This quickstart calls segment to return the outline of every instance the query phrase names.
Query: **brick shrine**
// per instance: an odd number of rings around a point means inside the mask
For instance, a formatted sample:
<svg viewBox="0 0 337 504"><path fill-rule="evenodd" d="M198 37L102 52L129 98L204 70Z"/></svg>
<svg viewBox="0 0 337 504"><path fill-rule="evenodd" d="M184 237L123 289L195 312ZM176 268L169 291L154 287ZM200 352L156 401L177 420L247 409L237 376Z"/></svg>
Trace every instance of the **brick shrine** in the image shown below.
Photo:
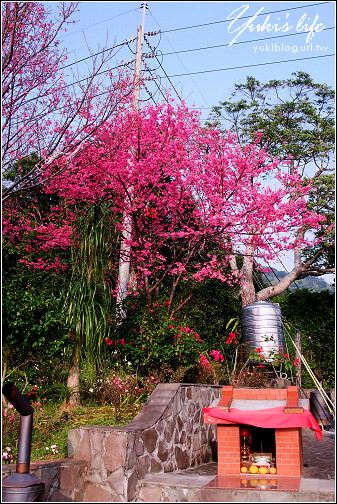
<svg viewBox="0 0 337 504"><path fill-rule="evenodd" d="M248 388L236 388L226 385L222 390L222 396L217 406L218 409L228 413L235 401L249 401L259 409L259 401L265 404L282 404L284 413L295 415L304 411L298 400L298 389L295 385L287 388L266 388L262 389ZM242 464L241 453L242 445L240 432L245 427L255 434L257 430L248 422L249 412L247 410L247 423L236 423L223 419L212 417L209 413L204 412L204 423L217 423L218 461L218 475L234 476L239 475ZM277 473L274 477L300 477L303 463L302 446L301 427L276 428L267 430L272 432L272 441L270 450L274 456L276 464ZM263 436L264 429L262 427L259 434Z"/></svg>

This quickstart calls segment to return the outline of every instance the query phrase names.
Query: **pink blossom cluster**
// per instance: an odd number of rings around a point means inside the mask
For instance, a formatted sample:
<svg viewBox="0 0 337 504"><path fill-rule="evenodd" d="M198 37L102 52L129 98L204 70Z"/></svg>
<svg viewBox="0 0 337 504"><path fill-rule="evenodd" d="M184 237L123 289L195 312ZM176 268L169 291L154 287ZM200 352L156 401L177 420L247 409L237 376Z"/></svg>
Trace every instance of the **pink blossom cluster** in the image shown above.
<svg viewBox="0 0 337 504"><path fill-rule="evenodd" d="M13 463L14 461L14 456L10 447L8 445L6 448L6 451L2 453L2 458L5 462L6 463Z"/></svg>
<svg viewBox="0 0 337 504"><path fill-rule="evenodd" d="M207 357L203 354L200 354L198 362L202 368L203 368L208 371L212 371L213 370L212 366L209 361Z"/></svg>
<svg viewBox="0 0 337 504"><path fill-rule="evenodd" d="M9 417L8 414L9 412L7 411L13 408L13 406L10 402L9 404L8 402L7 407L5 407L3 411L3 415L8 421L12 421L15 417L15 413L13 412Z"/></svg>
<svg viewBox="0 0 337 504"><path fill-rule="evenodd" d="M222 363L224 361L224 357L223 356L220 352L221 351L216 350L213 350L210 352L210 356L213 356L215 361L220 361Z"/></svg>

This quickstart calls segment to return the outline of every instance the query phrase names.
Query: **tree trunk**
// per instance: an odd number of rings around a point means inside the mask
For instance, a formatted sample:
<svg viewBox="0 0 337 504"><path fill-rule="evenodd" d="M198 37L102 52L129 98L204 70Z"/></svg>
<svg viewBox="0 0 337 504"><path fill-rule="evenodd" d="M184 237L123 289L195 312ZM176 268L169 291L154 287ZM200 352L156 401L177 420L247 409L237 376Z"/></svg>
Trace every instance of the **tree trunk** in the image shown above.
<svg viewBox="0 0 337 504"><path fill-rule="evenodd" d="M70 394L69 398L66 402L65 409L74 409L80 405L80 361L81 349L82 343L80 338L76 339L71 359L68 377L67 382L67 386L69 390Z"/></svg>
<svg viewBox="0 0 337 504"><path fill-rule="evenodd" d="M255 289L252 278L245 278L244 282L240 289L241 303L242 301L242 308L243 308L248 305L253 303L256 302L256 294Z"/></svg>
<svg viewBox="0 0 337 504"><path fill-rule="evenodd" d="M242 308L256 301L256 293L254 285L253 276L253 272L254 264L253 260L254 256L254 247L252 243L247 245L246 250L245 256L243 258L243 264L241 270L241 282L240 293L242 304Z"/></svg>

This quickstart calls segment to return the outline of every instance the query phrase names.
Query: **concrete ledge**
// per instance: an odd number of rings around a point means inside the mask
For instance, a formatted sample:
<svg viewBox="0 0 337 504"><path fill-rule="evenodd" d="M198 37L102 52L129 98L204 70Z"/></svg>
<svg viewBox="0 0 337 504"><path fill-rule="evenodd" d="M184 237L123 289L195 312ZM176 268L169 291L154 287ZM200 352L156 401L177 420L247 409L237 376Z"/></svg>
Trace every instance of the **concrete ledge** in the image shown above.
<svg viewBox="0 0 337 504"><path fill-rule="evenodd" d="M305 478L301 478L299 491L304 492L335 492L335 480L309 479Z"/></svg>
<svg viewBox="0 0 337 504"><path fill-rule="evenodd" d="M274 502L335 502L335 491L289 491L274 491L240 490L218 489L205 489L181 485L173 486L158 485L149 483L144 483L140 489L137 502L233 502L265 502L269 503Z"/></svg>

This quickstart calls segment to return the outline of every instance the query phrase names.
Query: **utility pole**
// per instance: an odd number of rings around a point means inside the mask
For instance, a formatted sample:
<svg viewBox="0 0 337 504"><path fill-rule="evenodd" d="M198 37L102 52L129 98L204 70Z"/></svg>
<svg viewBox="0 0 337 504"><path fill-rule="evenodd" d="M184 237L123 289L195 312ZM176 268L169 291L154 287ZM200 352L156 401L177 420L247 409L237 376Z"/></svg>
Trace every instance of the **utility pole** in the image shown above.
<svg viewBox="0 0 337 504"><path fill-rule="evenodd" d="M130 273L130 256L131 248L128 242L131 240L132 234L132 220L131 215L125 212L123 216L123 235L121 240L119 266L118 279L117 306L117 314L118 318L125 318L126 314L126 310L123 306L123 302L126 297L129 285ZM133 95L132 106L135 112L138 112L139 108L140 86L142 55L142 49L144 37L145 17L145 12L148 7L146 3L140 4L143 9L142 25L137 27L137 40L135 61L133 85ZM132 200L132 188L130 188L130 195Z"/></svg>
<svg viewBox="0 0 337 504"><path fill-rule="evenodd" d="M143 8L143 16L142 25L138 26L137 33L137 41L135 63L134 71L133 92L133 98L132 103L135 110L138 111L139 109L140 84L140 80L142 57L142 49L144 37L145 19L145 12L148 7L146 3L142 3L141 8Z"/></svg>

